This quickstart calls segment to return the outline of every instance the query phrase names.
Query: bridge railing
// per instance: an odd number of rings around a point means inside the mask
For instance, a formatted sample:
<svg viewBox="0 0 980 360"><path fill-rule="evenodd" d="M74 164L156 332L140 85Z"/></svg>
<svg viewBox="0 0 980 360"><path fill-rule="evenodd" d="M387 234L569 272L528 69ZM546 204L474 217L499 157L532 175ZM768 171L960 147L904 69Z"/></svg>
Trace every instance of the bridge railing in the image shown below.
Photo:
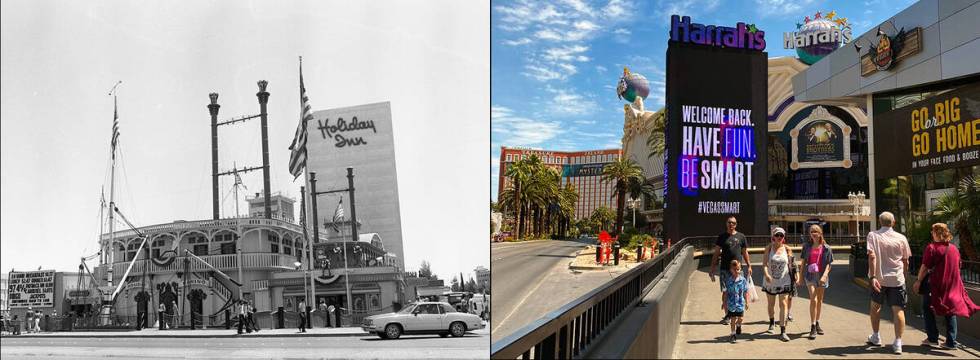
<svg viewBox="0 0 980 360"><path fill-rule="evenodd" d="M491 359L542 359L569 358L581 355L594 341L618 316L626 311L644 296L658 277L685 247L690 246L696 251L708 252L713 249L717 236L695 236L684 238L652 259L631 269L614 279L550 313L491 345ZM830 246L850 245L859 240L859 236L827 236L825 239ZM768 235L746 236L749 247L764 247L772 240Z"/></svg>
<svg viewBox="0 0 980 360"><path fill-rule="evenodd" d="M491 357L495 359L539 359L570 358L580 354L621 314L626 311L645 294L651 284L677 256L684 247L691 246L690 240L683 239L651 260L629 270L618 277L508 336L492 344Z"/></svg>

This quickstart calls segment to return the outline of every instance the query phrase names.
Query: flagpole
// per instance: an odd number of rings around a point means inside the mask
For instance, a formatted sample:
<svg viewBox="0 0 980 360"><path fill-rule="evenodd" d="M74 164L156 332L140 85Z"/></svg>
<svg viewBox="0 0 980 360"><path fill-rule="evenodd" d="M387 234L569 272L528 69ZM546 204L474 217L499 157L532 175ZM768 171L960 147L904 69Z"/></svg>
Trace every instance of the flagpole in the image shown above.
<svg viewBox="0 0 980 360"><path fill-rule="evenodd" d="M314 230L315 238L311 240L307 235L306 239L307 247L308 271L310 274L310 293L308 299L307 304L315 309L317 305L316 302L316 294L314 277L313 248L313 243L319 241L318 236L319 232ZM301 117L300 124L306 126L306 118L307 114L306 109L307 104L304 100L305 95L305 86L302 75L302 56L299 56L300 90L300 102L301 110L300 115ZM304 181L308 189L311 189L309 182L308 167L304 165ZM308 161L308 153L305 142L302 149L303 153L304 162ZM312 322L308 315L308 321L311 326ZM306 132L305 127L302 132ZM311 196L316 196L316 194L311 194ZM316 214L315 210L313 213Z"/></svg>
<svg viewBox="0 0 980 360"><path fill-rule="evenodd" d="M109 228L110 236L108 244L109 256L109 260L107 266L107 286L111 288L113 284L114 250L114 240L115 236L114 229L114 212L115 214L114 192L116 157L115 157L117 141L118 127L118 113L116 89L122 81L118 81L109 92L113 97L114 110L113 127L111 138L110 190L109 215ZM113 297L104 295L102 301L101 314L103 317L102 322L108 325L111 317Z"/></svg>

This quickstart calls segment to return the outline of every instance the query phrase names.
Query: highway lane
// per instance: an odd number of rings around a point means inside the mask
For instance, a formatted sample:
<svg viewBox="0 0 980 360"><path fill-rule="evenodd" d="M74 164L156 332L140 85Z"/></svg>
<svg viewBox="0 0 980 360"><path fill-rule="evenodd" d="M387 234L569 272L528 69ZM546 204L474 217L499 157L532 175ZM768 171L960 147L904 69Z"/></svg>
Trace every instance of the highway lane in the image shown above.
<svg viewBox="0 0 980 360"><path fill-rule="evenodd" d="M496 341L535 320L545 313L547 309L540 309L542 290L552 289L553 285L547 280L553 274L568 273L567 266L574 258L577 251L585 247L584 242L555 240L518 243L494 243L491 247L491 268L493 300L491 304L491 321L490 325L492 340Z"/></svg>

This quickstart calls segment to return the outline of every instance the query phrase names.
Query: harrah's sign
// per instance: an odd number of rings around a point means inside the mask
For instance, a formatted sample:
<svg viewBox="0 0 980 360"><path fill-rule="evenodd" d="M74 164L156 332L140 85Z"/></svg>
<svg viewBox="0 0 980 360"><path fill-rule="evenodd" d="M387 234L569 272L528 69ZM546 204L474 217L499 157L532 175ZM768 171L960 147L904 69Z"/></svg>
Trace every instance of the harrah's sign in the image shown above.
<svg viewBox="0 0 980 360"><path fill-rule="evenodd" d="M671 41L732 48L740 48L759 51L766 49L765 32L756 28L754 24L737 23L736 28L692 23L690 16L671 15Z"/></svg>

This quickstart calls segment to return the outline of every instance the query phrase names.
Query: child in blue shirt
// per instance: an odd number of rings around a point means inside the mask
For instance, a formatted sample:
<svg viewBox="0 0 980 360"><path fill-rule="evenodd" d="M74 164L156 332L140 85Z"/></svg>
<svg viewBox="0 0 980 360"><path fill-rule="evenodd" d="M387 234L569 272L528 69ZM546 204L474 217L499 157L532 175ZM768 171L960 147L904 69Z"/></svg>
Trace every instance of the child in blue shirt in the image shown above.
<svg viewBox="0 0 980 360"><path fill-rule="evenodd" d="M730 320L731 332L730 343L736 342L736 335L741 333L741 327L743 320L743 314L748 308L748 286L746 278L742 277L741 265L738 260L732 260L730 264L731 280L726 283L724 292L725 302L723 305L723 310L727 311L727 315Z"/></svg>

